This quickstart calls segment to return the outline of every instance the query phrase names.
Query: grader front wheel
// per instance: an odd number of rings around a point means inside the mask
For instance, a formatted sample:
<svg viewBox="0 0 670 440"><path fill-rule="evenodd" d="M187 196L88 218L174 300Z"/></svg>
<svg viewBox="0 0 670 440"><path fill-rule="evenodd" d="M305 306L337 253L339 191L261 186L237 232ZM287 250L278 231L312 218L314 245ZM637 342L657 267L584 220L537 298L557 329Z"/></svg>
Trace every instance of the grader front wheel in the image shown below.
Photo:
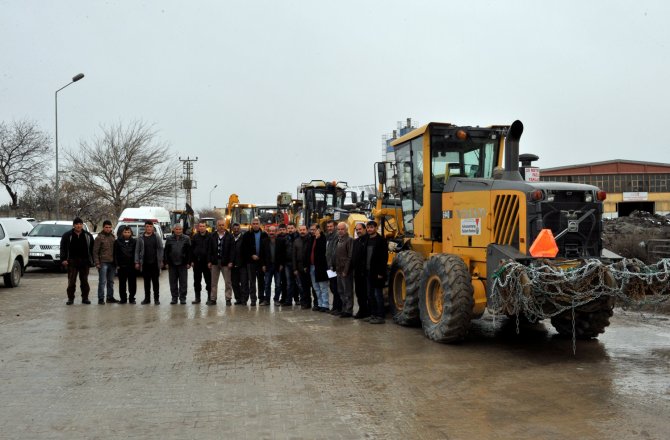
<svg viewBox="0 0 670 440"><path fill-rule="evenodd" d="M470 274L463 260L456 255L440 254L431 257L425 265L422 277L419 298L420 317L425 334L431 339L443 343L454 343L462 341L467 334L470 324L474 302L473 291Z"/></svg>
<svg viewBox="0 0 670 440"><path fill-rule="evenodd" d="M418 326L420 323L418 303L422 270L424 261L421 255L414 251L401 251L394 260L391 267L389 282L389 300L391 312L394 322L400 325L407 326Z"/></svg>

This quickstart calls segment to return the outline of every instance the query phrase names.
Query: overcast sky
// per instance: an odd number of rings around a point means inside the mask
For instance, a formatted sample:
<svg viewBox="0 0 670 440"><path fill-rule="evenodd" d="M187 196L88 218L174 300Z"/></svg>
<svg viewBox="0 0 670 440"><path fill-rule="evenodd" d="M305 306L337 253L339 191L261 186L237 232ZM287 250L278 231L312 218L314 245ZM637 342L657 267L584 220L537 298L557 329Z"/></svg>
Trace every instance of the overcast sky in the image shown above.
<svg viewBox="0 0 670 440"><path fill-rule="evenodd" d="M670 162L669 122L670 112L670 2L666 1L330 1L68 1L0 0L0 121L29 119L54 136L54 92L81 71L86 77L58 93L59 149L74 149L100 132L100 125L141 120L154 125L160 140L168 143L175 157L196 157L194 208L207 207L211 190L212 205L224 206L233 191L245 202L270 203L280 191L294 192L299 183L313 179L343 180L354 186L373 183L373 163L381 159L383 137L409 116L421 124L436 120L467 125L507 124L518 118L525 124L520 151L539 154L541 168L612 159ZM3 189L0 203L9 200Z"/></svg>

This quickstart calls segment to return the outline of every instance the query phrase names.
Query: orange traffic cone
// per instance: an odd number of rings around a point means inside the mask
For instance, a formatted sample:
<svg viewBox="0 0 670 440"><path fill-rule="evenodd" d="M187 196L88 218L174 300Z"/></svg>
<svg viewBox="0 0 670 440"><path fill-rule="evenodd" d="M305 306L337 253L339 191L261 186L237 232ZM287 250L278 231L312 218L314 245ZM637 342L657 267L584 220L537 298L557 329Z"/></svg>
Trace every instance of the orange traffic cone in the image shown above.
<svg viewBox="0 0 670 440"><path fill-rule="evenodd" d="M536 257L543 257L552 258L556 256L558 252L558 247L554 238L552 231L549 229L542 229L541 231L530 247L530 252L531 256Z"/></svg>

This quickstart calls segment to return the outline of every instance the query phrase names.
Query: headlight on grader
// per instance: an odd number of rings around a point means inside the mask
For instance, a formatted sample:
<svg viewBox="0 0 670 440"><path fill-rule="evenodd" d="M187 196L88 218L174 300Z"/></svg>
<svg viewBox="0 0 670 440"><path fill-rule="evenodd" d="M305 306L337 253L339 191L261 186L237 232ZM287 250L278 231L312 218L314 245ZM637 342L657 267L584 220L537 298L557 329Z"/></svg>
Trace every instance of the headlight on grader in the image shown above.
<svg viewBox="0 0 670 440"><path fill-rule="evenodd" d="M587 203L591 203L593 200L593 193L591 192L585 192L584 197L584 201Z"/></svg>

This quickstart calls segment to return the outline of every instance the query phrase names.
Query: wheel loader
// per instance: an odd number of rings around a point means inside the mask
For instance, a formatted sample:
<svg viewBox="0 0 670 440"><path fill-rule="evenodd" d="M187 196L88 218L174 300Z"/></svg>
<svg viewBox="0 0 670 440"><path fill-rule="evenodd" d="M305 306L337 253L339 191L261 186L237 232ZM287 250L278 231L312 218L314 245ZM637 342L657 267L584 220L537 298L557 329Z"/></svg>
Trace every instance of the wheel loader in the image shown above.
<svg viewBox="0 0 670 440"><path fill-rule="evenodd" d="M476 126L460 126L448 123L431 123L416 129L392 142L395 154L393 182L387 185L388 164L376 163L379 185L377 220L384 231L383 200L386 186L397 186L393 198L400 198L402 228L389 241L392 259L388 284L388 298L395 323L403 325L421 325L429 339L445 343L459 342L465 338L472 319L479 318L495 302L496 312L535 319L549 318L559 334L585 339L595 337L606 329L613 311L614 297L610 294L620 287L608 268L617 260L604 258L601 238L603 205L607 194L595 186L569 183L525 181L519 171L519 141L524 128L519 120L510 125ZM597 273L564 283L594 292L588 296L570 295L570 289L543 284L544 292L535 285L535 273L552 279L577 274L591 260L604 264ZM515 309L500 299L501 292L516 296L521 307ZM601 286L600 293L592 288L591 283Z"/></svg>
<svg viewBox="0 0 670 440"><path fill-rule="evenodd" d="M311 180L310 182L301 184L298 190L301 199L300 210L295 216L297 224L303 224L308 227L315 222L325 231L326 223L330 220L346 222L349 234L353 236L356 222L367 222L368 218L361 212L351 206L345 205L345 199L349 196L355 205L357 201L357 193L347 190L347 183L342 181L327 182L323 180Z"/></svg>
<svg viewBox="0 0 670 440"><path fill-rule="evenodd" d="M243 204L239 202L239 196L233 193L229 196L229 200L225 210L225 221L226 229L229 230L234 223L240 224L240 230L245 231L250 230L252 219L258 216L256 204Z"/></svg>

